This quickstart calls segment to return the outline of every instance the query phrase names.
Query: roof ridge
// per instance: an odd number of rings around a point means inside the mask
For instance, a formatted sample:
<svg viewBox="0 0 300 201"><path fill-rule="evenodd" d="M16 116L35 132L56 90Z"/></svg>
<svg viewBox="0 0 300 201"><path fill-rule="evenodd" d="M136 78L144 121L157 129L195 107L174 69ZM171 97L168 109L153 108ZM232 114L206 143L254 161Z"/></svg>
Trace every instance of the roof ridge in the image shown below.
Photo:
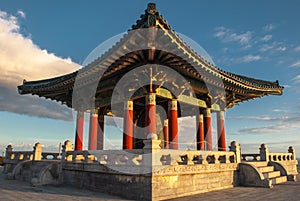
<svg viewBox="0 0 300 201"><path fill-rule="evenodd" d="M146 9L144 14L141 15L139 21L138 19L134 25L133 24L130 30L127 31L143 28L147 28L157 26L157 25L156 21L158 20L164 27L165 28L171 30L171 28L170 26L164 18L159 12L156 7L156 4L154 3L148 3L147 9Z"/></svg>

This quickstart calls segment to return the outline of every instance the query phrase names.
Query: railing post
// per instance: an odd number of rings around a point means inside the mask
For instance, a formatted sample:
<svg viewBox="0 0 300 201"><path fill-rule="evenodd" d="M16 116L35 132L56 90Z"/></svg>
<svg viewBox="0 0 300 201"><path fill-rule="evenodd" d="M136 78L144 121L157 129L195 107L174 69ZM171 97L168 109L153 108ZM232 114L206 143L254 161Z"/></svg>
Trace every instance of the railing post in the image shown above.
<svg viewBox="0 0 300 201"><path fill-rule="evenodd" d="M157 152L161 150L160 144L161 142L161 140L158 140L158 136L156 134L152 133L151 133L149 134L148 134L147 138L148 139L143 141L144 145L143 149L145 154L150 153Z"/></svg>
<svg viewBox="0 0 300 201"><path fill-rule="evenodd" d="M295 149L293 146L290 146L288 150L289 153L292 153L292 160L296 160L296 156Z"/></svg>
<svg viewBox="0 0 300 201"><path fill-rule="evenodd" d="M8 145L6 148L5 157L3 161L4 162L4 166L3 173L8 173L10 170L12 165L8 162L12 159L12 153L13 149L12 145Z"/></svg>
<svg viewBox="0 0 300 201"><path fill-rule="evenodd" d="M269 161L269 152L268 148L266 144L261 144L260 149L259 147L260 153L260 161Z"/></svg>
<svg viewBox="0 0 300 201"><path fill-rule="evenodd" d="M5 158L8 159L12 158L11 157L11 153L13 150L13 149L12 145L8 145L6 148Z"/></svg>
<svg viewBox="0 0 300 201"><path fill-rule="evenodd" d="M230 151L234 152L235 154L236 159L236 163L240 163L241 161L241 148L239 144L235 141L232 141L230 146L229 147Z"/></svg>
<svg viewBox="0 0 300 201"><path fill-rule="evenodd" d="M160 162L161 156L159 153L159 152L161 149L160 145L161 141L162 140L158 140L158 136L156 134L152 133L151 133L147 135L147 140L145 140L143 141L144 145L143 150L144 151L143 158L143 165L146 171L152 171L152 167L156 165L161 165L161 160Z"/></svg>
<svg viewBox="0 0 300 201"><path fill-rule="evenodd" d="M33 159L34 161L41 160L42 156L42 146L38 141L33 148Z"/></svg>
<svg viewBox="0 0 300 201"><path fill-rule="evenodd" d="M71 141L70 140L66 140L64 143L64 145L62 147L62 158L60 159L64 160L68 160L66 161L72 160L72 155L68 156L67 155L67 152L70 151L74 151L74 147ZM66 155L67 157L66 159Z"/></svg>
<svg viewBox="0 0 300 201"><path fill-rule="evenodd" d="M66 140L64 143L64 145L62 147L62 152L64 152L73 151L74 149L72 142L70 140Z"/></svg>

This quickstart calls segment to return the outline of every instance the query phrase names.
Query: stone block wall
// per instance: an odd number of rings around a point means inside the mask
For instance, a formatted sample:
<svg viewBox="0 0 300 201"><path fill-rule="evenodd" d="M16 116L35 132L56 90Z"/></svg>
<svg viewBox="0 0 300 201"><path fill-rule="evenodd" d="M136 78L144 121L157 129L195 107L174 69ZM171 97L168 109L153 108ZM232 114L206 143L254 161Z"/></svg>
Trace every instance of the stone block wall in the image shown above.
<svg viewBox="0 0 300 201"><path fill-rule="evenodd" d="M139 175L128 175L120 173L106 173L102 172L80 171L63 169L63 183L68 185L75 186L79 188L83 188L99 192L108 193L113 195L117 195L125 198L137 200L151 200L151 176Z"/></svg>
<svg viewBox="0 0 300 201"><path fill-rule="evenodd" d="M174 198L222 189L231 188L237 184L237 163L225 164L173 165L169 166L154 168L152 173L132 175L114 171L108 169L104 165L94 164L67 163L63 169L63 184L71 185L82 188L90 189L95 191L118 195L125 198L137 200L161 200Z"/></svg>
<svg viewBox="0 0 300 201"><path fill-rule="evenodd" d="M168 199L192 195L211 191L216 190L231 188L237 185L238 181L237 175L237 164L208 164L204 165L182 166L170 166L158 171L153 173L152 182L152 196L153 200L157 200Z"/></svg>

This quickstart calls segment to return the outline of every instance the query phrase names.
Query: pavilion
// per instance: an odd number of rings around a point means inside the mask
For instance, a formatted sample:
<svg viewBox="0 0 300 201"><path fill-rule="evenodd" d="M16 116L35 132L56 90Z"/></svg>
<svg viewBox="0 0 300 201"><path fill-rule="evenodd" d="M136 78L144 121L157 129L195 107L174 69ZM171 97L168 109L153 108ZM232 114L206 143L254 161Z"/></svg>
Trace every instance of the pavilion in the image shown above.
<svg viewBox="0 0 300 201"><path fill-rule="evenodd" d="M126 34L113 46L91 63L79 70L63 76L37 81L24 81L18 88L20 94L30 94L58 101L77 111L77 121L75 143L75 150L82 150L83 144L83 136L84 112L90 112L89 150L103 150L104 122L104 115L111 115L124 117L123 136L123 149L139 149L143 147L143 141L149 133L157 133L163 142L161 146L166 149L178 149L178 118L186 116L196 116L197 133L193 134L197 137L197 150L212 150L212 124L211 113L216 113L217 120L218 150L226 152L226 142L224 118L224 112L238 103L268 95L282 95L283 88L277 81L273 82L261 80L239 75L224 71L206 60L189 46L170 26L157 10L155 4L149 3L145 12ZM118 84L128 74L127 81L117 93ZM161 119L162 115L158 112L157 107L163 108L167 115L166 119ZM137 127L145 128L145 131L140 131ZM113 97L116 93L118 98ZM159 128L158 124L163 125Z"/></svg>

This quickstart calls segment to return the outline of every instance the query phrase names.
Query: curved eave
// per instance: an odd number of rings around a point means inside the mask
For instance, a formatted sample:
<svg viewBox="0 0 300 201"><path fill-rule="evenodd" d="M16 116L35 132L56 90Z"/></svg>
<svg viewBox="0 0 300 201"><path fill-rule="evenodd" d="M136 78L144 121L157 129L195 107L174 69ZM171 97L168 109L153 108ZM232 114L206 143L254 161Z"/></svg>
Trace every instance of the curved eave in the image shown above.
<svg viewBox="0 0 300 201"><path fill-rule="evenodd" d="M273 82L262 80L251 78L245 76L239 75L233 73L227 72L212 64L206 60L185 43L176 32L171 29L170 30L166 29L166 33L168 33L171 39L177 43L178 48L180 48L184 54L186 54L191 61L191 63L195 63L197 65L203 67L207 71L213 75L220 78L226 82L232 83L238 87L251 90L264 92L268 91L268 94L281 95L283 90L283 87L279 85L278 81ZM166 21L161 19L159 22L163 22L165 24L160 24L160 28L169 27L170 26L165 25Z"/></svg>
<svg viewBox="0 0 300 201"><path fill-rule="evenodd" d="M66 86L72 84L73 84L74 79L77 75L78 71L75 71L75 72L65 75L52 78L48 79L33 81L29 81L23 80L23 84L18 86L18 90L19 94L26 94L31 93L37 91L45 91L58 88L59 87L62 85Z"/></svg>
<svg viewBox="0 0 300 201"><path fill-rule="evenodd" d="M224 71L207 61L196 52L182 40L178 34L170 27L165 19L158 12L155 7L155 10L146 11L132 28L133 29L148 28L157 28L164 31L164 35L168 38L173 48L183 56L179 62L178 63L178 58L170 53L166 53L174 62L168 62L168 66L172 67L175 70L199 82L203 82L220 87L224 86L225 90L240 95L240 101L261 97L265 95L281 95L283 91L283 87L280 86L278 82L271 82L247 77ZM103 76L103 80L108 79L116 75L121 72L126 72L131 66L138 65L138 58L144 59L144 64L150 62L139 53L141 52L134 52L131 57L127 55L124 58L124 44L130 43L133 36L127 33L114 45L98 58L80 70L80 74L76 71L66 75L44 80L28 82L24 81L18 88L20 94L30 94L37 95L64 102L70 101L70 96L74 86L75 79L82 80L81 85L83 87L94 81L99 79L97 73L102 69L107 69ZM155 16L155 26L148 24L149 23L148 19L149 15ZM192 67L197 66L208 76L206 77L202 75ZM216 83L211 77L215 77L223 81L220 83ZM130 44L133 46L139 44ZM182 58L188 58L186 60Z"/></svg>
<svg viewBox="0 0 300 201"><path fill-rule="evenodd" d="M54 99L59 101L66 102L70 97L78 71L67 75L54 78L37 81L27 82L25 81L22 86L18 86L19 92L21 94L30 94L42 96L47 98ZM245 97L243 100L251 99L262 96L267 95L281 95L282 93L283 87L274 87L274 83L261 80L253 79L257 82L261 82L268 83L267 87L260 86L260 87L246 85L242 83L239 83L224 76L223 75L222 79L225 90L230 91L236 94L240 94ZM189 67L185 64L180 67L173 67L179 63L175 59L173 63L168 63L168 65L181 74L188 78L192 79L196 82L203 83L203 80L200 74L194 71ZM136 63L131 63L125 62L128 64L119 69L120 63L114 67L111 66L109 71L104 75L102 80L104 81L121 74L125 74L135 65L139 65ZM220 83L214 83L206 77L205 83L211 83L216 85ZM122 61L127 61L128 58L124 57ZM88 80L92 80L88 76ZM115 70L115 68L119 68L118 70Z"/></svg>
<svg viewBox="0 0 300 201"><path fill-rule="evenodd" d="M136 24L132 26L132 30L136 29L145 28L149 28L152 26L148 24L148 16L151 15L155 16L156 20L156 27L161 29L173 40L177 45L183 52L185 54L193 61L197 64L203 66L206 70L210 72L215 76L222 78L222 80L227 81L234 84L238 87L257 91L268 92L268 94L281 95L282 93L283 87L279 86L278 82L272 82L261 80L250 78L243 76L224 71L206 60L202 57L196 52L184 41L181 38L171 27L162 15L161 16L155 7L152 11L146 10L144 15L141 15L141 17Z"/></svg>

